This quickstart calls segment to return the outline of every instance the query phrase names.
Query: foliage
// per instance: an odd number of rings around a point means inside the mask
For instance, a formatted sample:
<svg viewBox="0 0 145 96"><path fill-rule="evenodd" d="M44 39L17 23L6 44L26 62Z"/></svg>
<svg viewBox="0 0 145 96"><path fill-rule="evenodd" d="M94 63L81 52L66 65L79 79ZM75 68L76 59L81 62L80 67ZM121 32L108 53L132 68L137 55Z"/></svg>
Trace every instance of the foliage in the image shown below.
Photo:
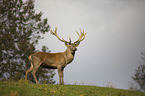
<svg viewBox="0 0 145 96"><path fill-rule="evenodd" d="M138 84L141 91L143 91L144 90L145 92L145 53L140 53L143 55L142 59L144 62L144 64L139 66L137 70L135 70L136 72L134 76L132 76L133 80Z"/></svg>
<svg viewBox="0 0 145 96"><path fill-rule="evenodd" d="M43 34L44 34L49 31L49 26L47 23L47 17L46 19L42 19L42 12L36 13L35 14L34 5L34 1L32 0L26 0L24 3L24 0L0 0L0 45L1 43L0 50L0 75L0 80L12 80L16 81L22 78L24 78L25 74L25 70L29 68L30 67L30 63L28 60L28 56L36 51L35 45L38 44L38 40L42 39L44 38L40 35ZM46 78L47 76L48 71L41 71L41 73L39 77L42 78ZM28 79L30 78L31 82L33 80L31 75L29 75ZM49 48L45 47L44 46L43 50L48 51L47 49ZM54 74L52 76L51 73L49 75L51 79L53 78Z"/></svg>
<svg viewBox="0 0 145 96"><path fill-rule="evenodd" d="M145 96L145 92L134 91L128 90L119 89L109 88L93 86L76 85L59 85L43 84L38 84L40 85L35 84L13 83L8 83L0 82L0 92L1 96L13 96L11 95L18 96Z"/></svg>

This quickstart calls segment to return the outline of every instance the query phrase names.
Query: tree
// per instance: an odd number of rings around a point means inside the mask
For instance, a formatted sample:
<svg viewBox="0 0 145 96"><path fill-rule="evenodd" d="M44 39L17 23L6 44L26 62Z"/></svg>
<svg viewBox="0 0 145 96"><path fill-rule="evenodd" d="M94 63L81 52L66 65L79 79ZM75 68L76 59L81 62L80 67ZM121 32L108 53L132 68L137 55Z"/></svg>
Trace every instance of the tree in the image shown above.
<svg viewBox="0 0 145 96"><path fill-rule="evenodd" d="M142 59L144 62L144 64L142 64L137 68L139 69L135 70L136 72L134 76L132 76L133 80L139 85L139 89L142 90L144 90L145 92L145 53L140 53L143 55Z"/></svg>
<svg viewBox="0 0 145 96"><path fill-rule="evenodd" d="M25 2L22 0L1 0L0 3L0 45L1 43L0 50L0 80L7 80L9 79L17 81L18 80L25 77L25 68L26 70L29 66L30 68L30 63L28 60L29 55L35 52L36 52L36 50L35 45L38 44L38 40L42 39L44 38L40 35L43 34L44 34L49 31L49 26L47 23L47 17L46 19L42 19L42 12L40 12L37 14L35 13L34 6L34 1L32 0L28 0ZM45 78L46 74L42 72L40 77ZM51 78L52 79L54 75L49 74L49 75ZM43 49L46 49L45 51L48 49L45 48ZM31 74L30 77L32 77Z"/></svg>

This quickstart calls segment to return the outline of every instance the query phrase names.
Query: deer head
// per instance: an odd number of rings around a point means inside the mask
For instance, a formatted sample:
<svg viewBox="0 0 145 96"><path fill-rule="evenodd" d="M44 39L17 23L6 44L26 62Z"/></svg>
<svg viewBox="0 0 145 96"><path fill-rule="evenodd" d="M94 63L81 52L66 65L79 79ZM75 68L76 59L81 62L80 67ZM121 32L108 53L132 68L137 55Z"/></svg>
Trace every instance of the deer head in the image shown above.
<svg viewBox="0 0 145 96"><path fill-rule="evenodd" d="M66 47L69 49L70 49L70 50L72 54L78 49L76 48L80 43L80 42L84 40L85 38L86 32L85 34L83 29L83 33L80 28L80 35L76 30L77 35L78 33L79 39L78 40L72 43L71 40L70 36L69 39L70 41L69 42L63 39L65 38L62 38L62 39L58 36L57 31L57 26L53 32L51 27L50 34L51 32L51 34L56 36L60 41L64 42Z"/></svg>

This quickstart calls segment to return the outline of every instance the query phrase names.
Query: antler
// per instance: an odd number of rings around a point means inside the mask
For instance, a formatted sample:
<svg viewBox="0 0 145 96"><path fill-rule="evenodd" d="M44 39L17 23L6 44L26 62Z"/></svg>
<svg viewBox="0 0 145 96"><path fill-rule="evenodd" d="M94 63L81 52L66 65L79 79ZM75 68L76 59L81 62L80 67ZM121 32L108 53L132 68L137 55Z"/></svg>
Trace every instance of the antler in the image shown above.
<svg viewBox="0 0 145 96"><path fill-rule="evenodd" d="M78 33L79 39L73 43L77 43L80 42L84 40L85 36L87 33L84 33L84 29L82 33L81 29L80 28L80 35L76 30L77 35Z"/></svg>
<svg viewBox="0 0 145 96"><path fill-rule="evenodd" d="M70 43L71 41L70 39L70 42L67 41L62 38L63 39L60 39L57 33L57 27L56 27L54 32L52 31L52 27L50 31L51 34L56 36L59 40L65 43Z"/></svg>

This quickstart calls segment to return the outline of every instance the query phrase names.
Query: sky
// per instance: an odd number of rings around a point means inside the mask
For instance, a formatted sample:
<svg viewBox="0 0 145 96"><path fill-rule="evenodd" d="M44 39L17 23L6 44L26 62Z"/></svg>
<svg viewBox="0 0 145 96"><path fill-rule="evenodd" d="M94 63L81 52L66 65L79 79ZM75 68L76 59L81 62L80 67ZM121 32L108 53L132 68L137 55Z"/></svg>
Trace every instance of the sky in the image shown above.
<svg viewBox="0 0 145 96"><path fill-rule="evenodd" d="M141 52L145 52L145 11L144 13L145 7L145 0L35 0L35 7L36 13L43 12L43 18L48 18L48 23L52 29L58 28L57 32L59 36L64 38L65 40L69 40L69 35L74 42L79 38L75 31L79 32L79 28L87 32L86 37L80 44L77 49L75 56L74 61L65 67L64 72L64 80L65 84L81 84L99 86L106 86L111 83L115 88L129 89L130 83L134 83L131 77L135 74L135 69L144 62L140 59L142 58ZM65 44L60 41L54 36L49 33L44 34L44 39L39 41L39 44L37 45L37 49L41 49L42 46L45 45L50 49L52 53L61 52L66 50ZM59 77L56 69L56 74L54 78L58 84Z"/></svg>

